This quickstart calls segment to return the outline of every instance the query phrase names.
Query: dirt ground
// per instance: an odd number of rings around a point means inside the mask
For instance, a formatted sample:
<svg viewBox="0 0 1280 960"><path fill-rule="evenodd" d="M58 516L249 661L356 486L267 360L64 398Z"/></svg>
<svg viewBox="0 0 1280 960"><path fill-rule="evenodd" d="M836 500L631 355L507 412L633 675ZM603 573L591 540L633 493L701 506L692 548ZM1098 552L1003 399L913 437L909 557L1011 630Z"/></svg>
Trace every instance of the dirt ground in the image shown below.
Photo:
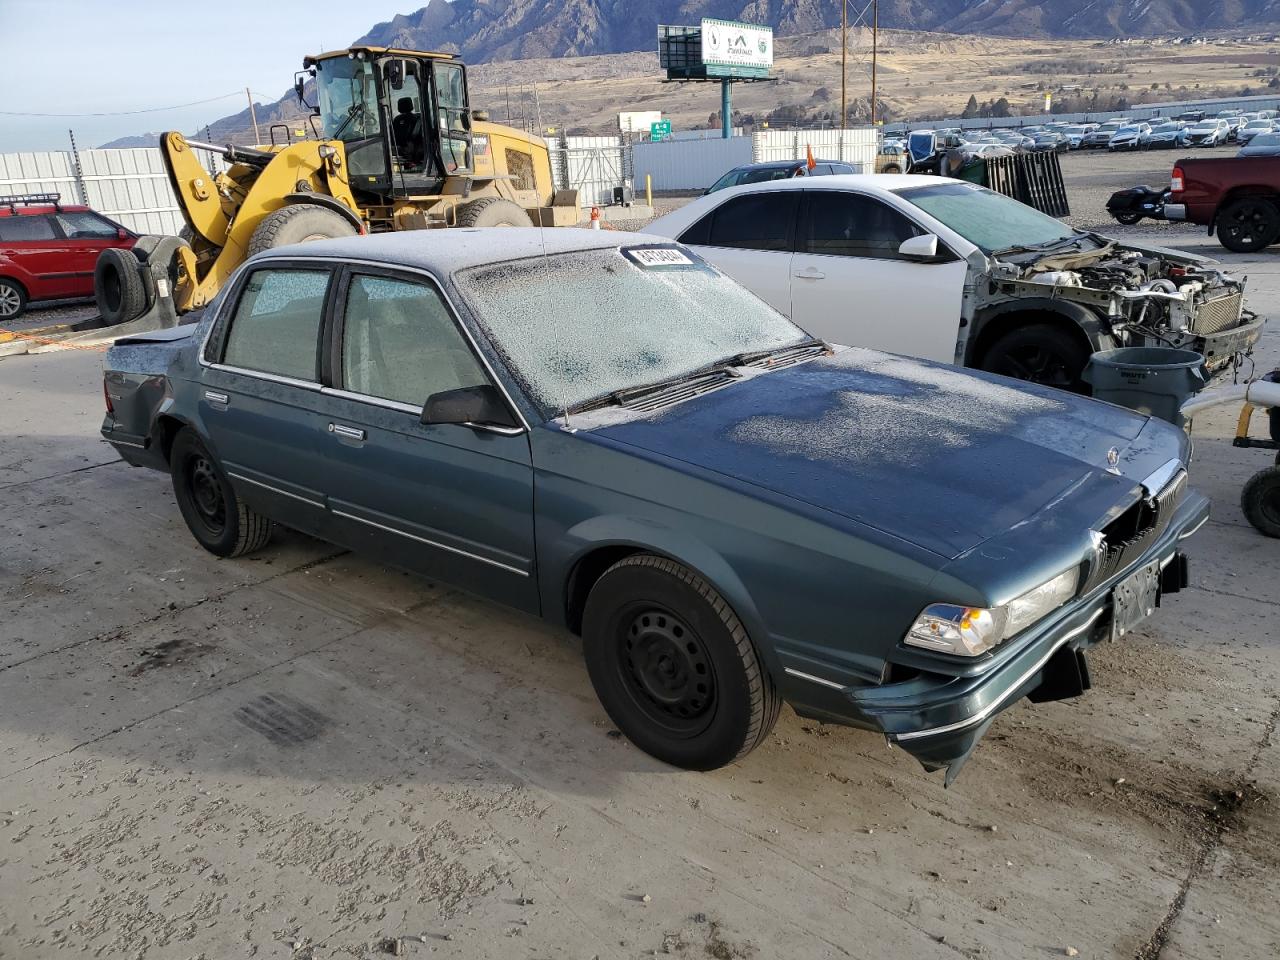
<svg viewBox="0 0 1280 960"><path fill-rule="evenodd" d="M164 475L127 468L99 438L102 352L86 349L0 359L0 957L287 958L414 956L449 958L804 958L1025 960L1036 957L1250 960L1280 955L1280 599L1276 592L1280 545L1248 527L1237 504L1242 483L1270 457L1230 446L1235 410L1198 418L1193 482L1214 500L1214 518L1188 545L1194 583L1129 638L1091 656L1094 689L1076 701L1015 707L1000 717L952 789L870 733L820 726L785 711L770 741L741 763L707 775L673 771L619 737L595 699L574 640L531 619L286 531L257 557L221 562L199 550L183 526ZM1067 158L1077 222L1103 224L1099 197L1120 186L1168 175L1169 155ZM1265 314L1280 308L1280 251L1226 259L1251 277L1251 306ZM1196 228L1163 226L1127 232L1199 252L1223 253ZM1280 364L1280 333L1269 331L1257 355L1260 368Z"/></svg>

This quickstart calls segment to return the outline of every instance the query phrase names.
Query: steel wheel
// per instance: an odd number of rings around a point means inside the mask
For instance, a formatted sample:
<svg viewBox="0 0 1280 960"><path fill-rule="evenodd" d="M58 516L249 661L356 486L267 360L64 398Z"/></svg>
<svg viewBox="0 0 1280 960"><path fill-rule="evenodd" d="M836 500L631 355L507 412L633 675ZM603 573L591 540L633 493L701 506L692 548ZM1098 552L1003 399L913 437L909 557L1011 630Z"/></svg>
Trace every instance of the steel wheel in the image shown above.
<svg viewBox="0 0 1280 960"><path fill-rule="evenodd" d="M226 505L219 476L213 464L205 457L198 453L189 458L185 466L192 502L197 516L212 537L222 536L226 526Z"/></svg>
<svg viewBox="0 0 1280 960"><path fill-rule="evenodd" d="M694 736L706 728L714 714L716 702L716 687L714 670L704 643L686 622L666 608L646 603L636 605L618 619L619 671L624 686L635 704L651 722L676 735Z"/></svg>

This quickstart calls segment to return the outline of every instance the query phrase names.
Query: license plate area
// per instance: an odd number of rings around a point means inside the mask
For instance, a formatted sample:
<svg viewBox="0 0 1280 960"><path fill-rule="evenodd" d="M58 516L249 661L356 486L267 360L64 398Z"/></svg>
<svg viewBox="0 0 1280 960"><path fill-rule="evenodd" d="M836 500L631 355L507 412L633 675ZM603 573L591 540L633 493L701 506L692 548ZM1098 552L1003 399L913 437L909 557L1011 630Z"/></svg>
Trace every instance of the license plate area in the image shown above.
<svg viewBox="0 0 1280 960"><path fill-rule="evenodd" d="M1113 611L1111 635L1112 640L1122 637L1153 613L1158 602L1161 568L1161 563L1157 560L1142 567L1117 584L1113 591L1112 600Z"/></svg>

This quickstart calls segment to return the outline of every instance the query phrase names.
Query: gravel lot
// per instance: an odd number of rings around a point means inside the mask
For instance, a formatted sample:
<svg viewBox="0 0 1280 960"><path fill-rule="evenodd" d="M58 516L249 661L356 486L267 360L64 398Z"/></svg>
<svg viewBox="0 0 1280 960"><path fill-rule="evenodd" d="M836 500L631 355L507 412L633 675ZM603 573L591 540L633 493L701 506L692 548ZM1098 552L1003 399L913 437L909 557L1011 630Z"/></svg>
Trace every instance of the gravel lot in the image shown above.
<svg viewBox="0 0 1280 960"><path fill-rule="evenodd" d="M1249 528L1237 507L1241 485L1270 458L1230 446L1236 410L1223 409L1197 419L1194 482L1214 500L1214 519L1190 543L1193 584L1126 640L1091 656L1094 690L1074 702L1017 706L1001 717L951 790L873 734L817 725L785 711L770 741L742 763L707 775L673 771L619 739L593 695L575 641L530 619L286 531L257 557L222 562L200 551L183 526L164 475L127 468L96 436L101 416L100 352L78 350L0 359L0 958L289 958L412 956L451 958L858 958L862 960L1085 958L1243 959L1280 956L1280 598L1275 594L1280 545ZM1067 157L1076 222L1098 225L1111 190L1167 176L1174 154ZM1251 277L1252 307L1265 314L1280 310L1280 250L1252 258L1224 257ZM1215 255L1223 252L1196 228L1157 228L1164 243ZM1258 350L1261 368L1280 365L1280 334L1269 330Z"/></svg>

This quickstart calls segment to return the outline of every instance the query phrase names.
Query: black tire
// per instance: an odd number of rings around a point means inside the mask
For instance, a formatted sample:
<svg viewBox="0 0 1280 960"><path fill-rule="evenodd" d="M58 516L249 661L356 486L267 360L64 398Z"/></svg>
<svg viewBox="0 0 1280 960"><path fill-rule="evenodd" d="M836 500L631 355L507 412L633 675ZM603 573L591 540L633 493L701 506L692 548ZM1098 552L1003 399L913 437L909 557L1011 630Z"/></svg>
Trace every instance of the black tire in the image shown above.
<svg viewBox="0 0 1280 960"><path fill-rule="evenodd" d="M17 281L6 278L0 278L0 323L17 320L25 313L28 302L27 292Z"/></svg>
<svg viewBox="0 0 1280 960"><path fill-rule="evenodd" d="M1275 466L1263 470L1253 476L1244 487L1241 498L1242 509L1246 517L1253 526L1266 536L1280 538L1280 466Z"/></svg>
<svg viewBox="0 0 1280 960"><path fill-rule="evenodd" d="M356 236L358 231L348 220L338 213L316 204L301 203L286 206L269 214L262 219L251 236L246 253L250 257L263 251L293 244L316 240Z"/></svg>
<svg viewBox="0 0 1280 960"><path fill-rule="evenodd" d="M525 210L512 201L495 197L487 197L472 201L459 207L457 211L457 227L533 227L533 222Z"/></svg>
<svg viewBox="0 0 1280 960"><path fill-rule="evenodd" d="M1140 222L1142 218L1142 214L1129 211L1125 212L1117 212L1113 213L1114 218L1120 223L1124 225L1134 225Z"/></svg>
<svg viewBox="0 0 1280 960"><path fill-rule="evenodd" d="M1083 341L1058 325L1044 323L1031 323L1011 330L1002 335L985 350L980 365L982 370L1076 393L1087 393L1087 387L1081 378L1091 352Z"/></svg>
<svg viewBox="0 0 1280 960"><path fill-rule="evenodd" d="M782 700L740 620L714 588L681 564L652 554L636 554L611 566L592 587L583 616L584 657L597 695L613 722L638 748L667 763L687 769L712 770L742 758L765 740L777 720Z"/></svg>
<svg viewBox="0 0 1280 960"><path fill-rule="evenodd" d="M100 253L95 265L94 278L94 289L97 308L104 323L110 326L115 326L133 319L143 313L147 306L147 295L139 259L130 249L108 248Z"/></svg>
<svg viewBox="0 0 1280 960"><path fill-rule="evenodd" d="M885 174L894 174L898 175L902 174L902 170L897 164L893 164L886 166L882 172Z"/></svg>
<svg viewBox="0 0 1280 960"><path fill-rule="evenodd" d="M176 499L185 521L198 543L214 555L226 558L241 556L263 548L270 539L273 525L271 520L239 502L224 472L193 429L184 426L175 437L170 454L170 470Z"/></svg>
<svg viewBox="0 0 1280 960"><path fill-rule="evenodd" d="M1245 197L1230 202L1217 215L1217 232L1220 243L1228 250L1239 253L1251 253L1265 248L1280 239L1280 215L1274 202L1265 197Z"/></svg>

